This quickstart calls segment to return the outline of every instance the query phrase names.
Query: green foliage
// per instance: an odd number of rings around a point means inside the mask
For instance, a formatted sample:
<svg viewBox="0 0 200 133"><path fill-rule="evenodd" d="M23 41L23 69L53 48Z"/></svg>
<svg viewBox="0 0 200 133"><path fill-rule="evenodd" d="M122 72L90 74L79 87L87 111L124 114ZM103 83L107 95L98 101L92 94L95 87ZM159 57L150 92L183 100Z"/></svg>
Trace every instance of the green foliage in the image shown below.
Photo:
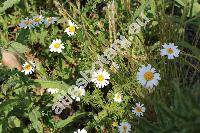
<svg viewBox="0 0 200 133"><path fill-rule="evenodd" d="M178 84L174 82L172 82L173 86L172 87L171 94L169 95L170 99L169 101L160 101L161 97L157 94L156 93L157 96L152 100L151 101L153 104L156 114L156 121L151 121L144 119L141 120L138 126L138 131L143 132L152 132L157 133L163 132L161 133L176 132L187 132L194 133L199 131L200 129L199 125L200 123L199 119L200 113L199 108L200 108L198 99L200 95L199 94L200 89L199 86L199 82L195 83L193 87L187 88L186 86L182 87Z"/></svg>
<svg viewBox="0 0 200 133"><path fill-rule="evenodd" d="M194 46L193 46L190 44L186 42L182 42L181 45L186 48L190 49L193 54L199 59L200 59L200 49Z"/></svg>
<svg viewBox="0 0 200 133"><path fill-rule="evenodd" d="M58 128L64 128L62 127L67 126L72 123L76 121L84 116L88 115L90 113L83 113L77 112L77 113L72 116L71 116L68 118L64 120L59 121L58 123L55 123L55 127Z"/></svg>
<svg viewBox="0 0 200 133"><path fill-rule="evenodd" d="M20 127L20 121L16 116L12 116L8 118L8 121L9 127L14 128L16 127Z"/></svg>
<svg viewBox="0 0 200 133"><path fill-rule="evenodd" d="M3 3L0 8L0 14L4 12L9 8L10 8L16 4L20 2L20 0L7 0L4 2Z"/></svg>
<svg viewBox="0 0 200 133"><path fill-rule="evenodd" d="M186 7L189 5L190 6L190 10L188 14L188 16L192 17L198 15L198 14L200 11L200 5L198 1L199 0L174 0L183 7L185 8Z"/></svg>
<svg viewBox="0 0 200 133"><path fill-rule="evenodd" d="M9 44L9 46L8 50L11 51L16 52L22 54L26 52L29 52L30 51L28 47L24 45L21 45L23 44L16 42L12 42L14 43Z"/></svg>
<svg viewBox="0 0 200 133"><path fill-rule="evenodd" d="M39 112L39 107L37 107L33 109L29 114L29 118L31 122L33 127L38 133L42 133L43 131L42 123L41 123L39 119L41 118L41 112Z"/></svg>

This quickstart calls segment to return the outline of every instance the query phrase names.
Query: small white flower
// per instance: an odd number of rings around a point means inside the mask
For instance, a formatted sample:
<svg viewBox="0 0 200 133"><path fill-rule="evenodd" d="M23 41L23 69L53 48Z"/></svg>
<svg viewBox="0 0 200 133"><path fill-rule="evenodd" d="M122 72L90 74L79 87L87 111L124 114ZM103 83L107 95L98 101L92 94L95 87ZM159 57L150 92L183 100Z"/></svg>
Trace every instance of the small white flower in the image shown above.
<svg viewBox="0 0 200 133"><path fill-rule="evenodd" d="M134 109L132 111L135 115L139 117L144 115L142 114L145 112L146 108L145 109L144 104L140 104L140 102L138 103L136 103L136 107L131 108Z"/></svg>
<svg viewBox="0 0 200 133"><path fill-rule="evenodd" d="M95 71L93 72L91 81L95 83L96 85L96 87L100 88L104 88L103 87L108 85L109 83L110 75L106 70L100 69L97 71Z"/></svg>
<svg viewBox="0 0 200 133"><path fill-rule="evenodd" d="M127 122L122 122L121 122L119 127L118 125L118 132L121 133L130 133L131 131L131 125Z"/></svg>
<svg viewBox="0 0 200 133"><path fill-rule="evenodd" d="M31 74L35 71L34 70L35 64L36 63L34 63L30 61L28 61L33 65L32 66L28 63L28 62L24 62L26 63L22 65L23 69L21 72L25 72L25 75ZM33 66L34 66L34 67L31 67Z"/></svg>
<svg viewBox="0 0 200 133"><path fill-rule="evenodd" d="M81 87L78 88L77 86L72 89L74 90L70 90L69 88L68 92L71 96L71 97L77 101L80 101L80 97L85 96L85 89Z"/></svg>
<svg viewBox="0 0 200 133"><path fill-rule="evenodd" d="M33 17L33 24L36 26L38 26L40 23L41 25L44 20L44 17L41 15L37 15Z"/></svg>
<svg viewBox="0 0 200 133"><path fill-rule="evenodd" d="M49 17L44 20L44 24L46 24L48 26L55 23L57 21L57 17Z"/></svg>
<svg viewBox="0 0 200 133"><path fill-rule="evenodd" d="M122 102L122 95L118 93L116 93L113 99L114 99L114 101L119 103Z"/></svg>
<svg viewBox="0 0 200 133"><path fill-rule="evenodd" d="M34 28L33 21L32 19L26 18L20 22L19 25L20 28L25 28L23 29L30 28L28 29Z"/></svg>
<svg viewBox="0 0 200 133"><path fill-rule="evenodd" d="M75 133L87 133L87 131L83 128L81 131L79 128L77 132L73 132Z"/></svg>
<svg viewBox="0 0 200 133"><path fill-rule="evenodd" d="M49 88L48 87L47 92L51 94L55 94L58 93L58 89L56 88Z"/></svg>
<svg viewBox="0 0 200 133"><path fill-rule="evenodd" d="M146 88L153 88L154 84L156 87L158 84L158 80L161 80L160 75L158 72L157 74L155 68L151 68L151 66L149 63L146 68L143 64L141 68L139 68L139 72L137 74L137 79L141 85L145 87Z"/></svg>
<svg viewBox="0 0 200 133"><path fill-rule="evenodd" d="M169 43L167 46L166 42L163 46L162 44L163 48L162 50L161 48L161 56L163 56L167 55L168 57L168 59L174 59L174 57L178 57L180 52L180 51L177 47L179 46L175 46L174 43Z"/></svg>
<svg viewBox="0 0 200 133"><path fill-rule="evenodd" d="M66 48L62 45L64 45L61 41L60 39L55 39L57 40L53 40L53 41L49 47L51 52L58 52L58 53L62 52L62 49Z"/></svg>
<svg viewBox="0 0 200 133"><path fill-rule="evenodd" d="M64 32L65 32L70 36L74 35L76 28L78 28L76 24L70 20L68 22L69 26L70 27L66 28Z"/></svg>

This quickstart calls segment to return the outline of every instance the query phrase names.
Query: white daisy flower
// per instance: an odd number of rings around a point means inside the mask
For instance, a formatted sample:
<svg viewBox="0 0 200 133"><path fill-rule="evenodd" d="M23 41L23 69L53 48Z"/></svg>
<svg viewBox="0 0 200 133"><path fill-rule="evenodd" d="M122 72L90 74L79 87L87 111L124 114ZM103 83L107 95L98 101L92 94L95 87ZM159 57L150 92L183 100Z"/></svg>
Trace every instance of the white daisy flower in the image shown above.
<svg viewBox="0 0 200 133"><path fill-rule="evenodd" d="M144 104L140 104L140 102L138 103L136 103L136 107L133 107L133 108L132 112L137 116L139 116L137 117L143 116L144 111L145 113L146 107L145 109Z"/></svg>
<svg viewBox="0 0 200 133"><path fill-rule="evenodd" d="M58 93L58 89L56 88L49 88L48 87L47 92L51 94L55 94Z"/></svg>
<svg viewBox="0 0 200 133"><path fill-rule="evenodd" d="M64 32L65 32L70 36L74 35L76 28L78 28L76 24L70 20L68 22L69 26L70 27L66 28Z"/></svg>
<svg viewBox="0 0 200 133"><path fill-rule="evenodd" d="M62 51L62 49L66 48L62 45L64 45L61 41L61 39L55 39L57 40L53 40L53 41L49 47L51 52L56 52L61 53Z"/></svg>
<svg viewBox="0 0 200 133"><path fill-rule="evenodd" d="M118 125L118 132L121 133L130 133L131 131L131 125L127 122L122 122L121 122L119 127Z"/></svg>
<svg viewBox="0 0 200 133"><path fill-rule="evenodd" d="M44 17L41 15L37 15L33 17L33 24L36 26L38 26L40 23L41 25L44 20Z"/></svg>
<svg viewBox="0 0 200 133"><path fill-rule="evenodd" d="M122 95L118 93L117 92L114 96L113 101L114 99L114 101L119 103L122 102Z"/></svg>
<svg viewBox="0 0 200 133"><path fill-rule="evenodd" d="M23 69L24 70L20 71L25 73L25 75L32 74L34 71L35 66L35 63L34 63L30 61L28 61L33 65L32 66L28 63L28 62L24 62L26 63L22 65ZM34 66L34 67L31 67L33 66Z"/></svg>
<svg viewBox="0 0 200 133"><path fill-rule="evenodd" d="M109 84L110 74L104 69L105 70L102 69L97 70L99 71L95 71L93 72L91 81L95 83L96 85L96 87L100 88L104 88L103 87L108 85Z"/></svg>
<svg viewBox="0 0 200 133"><path fill-rule="evenodd" d="M83 128L81 131L79 128L77 132L73 132L75 133L87 133L87 131Z"/></svg>
<svg viewBox="0 0 200 133"><path fill-rule="evenodd" d="M80 101L80 97L85 96L85 89L81 87L78 88L77 86L72 89L74 90L70 90L69 88L68 92L75 101Z"/></svg>
<svg viewBox="0 0 200 133"><path fill-rule="evenodd" d="M48 17L44 20L44 24L46 24L48 26L55 23L58 19L56 18L58 17Z"/></svg>
<svg viewBox="0 0 200 133"><path fill-rule="evenodd" d="M174 43L172 43L166 44L166 42L163 46L162 44L163 48L162 50L161 48L161 56L163 56L167 55L168 57L168 59L174 59L174 57L178 57L180 52L180 51L177 47L179 46L175 46Z"/></svg>
<svg viewBox="0 0 200 133"><path fill-rule="evenodd" d="M26 18L19 23L19 27L22 28L26 29L29 28L29 29L34 28L33 21L32 19Z"/></svg>
<svg viewBox="0 0 200 133"><path fill-rule="evenodd" d="M154 84L156 87L158 84L158 80L161 80L160 75L159 73L154 73L156 72L155 69L156 68L151 68L151 66L149 63L146 68L143 64L141 68L139 68L139 72L137 74L137 79L141 85L142 85L146 88L153 88Z"/></svg>

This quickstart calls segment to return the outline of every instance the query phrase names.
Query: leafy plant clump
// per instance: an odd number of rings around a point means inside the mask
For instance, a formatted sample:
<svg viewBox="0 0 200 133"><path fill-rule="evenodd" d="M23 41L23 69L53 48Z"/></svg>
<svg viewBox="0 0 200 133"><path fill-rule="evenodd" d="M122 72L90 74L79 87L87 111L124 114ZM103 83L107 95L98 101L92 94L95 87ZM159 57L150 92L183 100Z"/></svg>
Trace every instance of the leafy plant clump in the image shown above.
<svg viewBox="0 0 200 133"><path fill-rule="evenodd" d="M0 45L1 49L0 80L1 85L0 92L0 132L5 133L24 133L28 132L49 133L148 133L195 133L200 132L200 79L200 1L196 0L103 0L71 0L67 1L63 0L4 0L0 2Z"/></svg>

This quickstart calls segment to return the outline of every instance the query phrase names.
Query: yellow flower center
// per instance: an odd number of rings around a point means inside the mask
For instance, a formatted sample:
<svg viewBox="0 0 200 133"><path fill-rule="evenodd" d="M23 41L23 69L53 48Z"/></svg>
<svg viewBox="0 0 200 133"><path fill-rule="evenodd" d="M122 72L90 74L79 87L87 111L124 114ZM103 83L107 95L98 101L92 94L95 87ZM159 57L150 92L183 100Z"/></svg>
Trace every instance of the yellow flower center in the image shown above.
<svg viewBox="0 0 200 133"><path fill-rule="evenodd" d="M173 54L174 52L172 48L168 48L167 51L169 54Z"/></svg>
<svg viewBox="0 0 200 133"><path fill-rule="evenodd" d="M137 107L134 109L138 112L142 112L141 107Z"/></svg>
<svg viewBox="0 0 200 133"><path fill-rule="evenodd" d="M26 70L30 70L31 68L32 67L28 64L27 64L24 69Z"/></svg>
<svg viewBox="0 0 200 133"><path fill-rule="evenodd" d="M70 32L75 32L75 26L70 26L69 29Z"/></svg>
<svg viewBox="0 0 200 133"><path fill-rule="evenodd" d="M104 81L104 76L102 74L97 76L97 80L101 82Z"/></svg>
<svg viewBox="0 0 200 133"><path fill-rule="evenodd" d="M125 124L122 128L123 128L123 133L126 133L127 127Z"/></svg>
<svg viewBox="0 0 200 133"><path fill-rule="evenodd" d="M47 18L48 21L51 21L52 19L52 17Z"/></svg>
<svg viewBox="0 0 200 133"><path fill-rule="evenodd" d="M149 71L144 74L144 78L149 81L153 79L154 76L152 72L150 71Z"/></svg>
<svg viewBox="0 0 200 133"><path fill-rule="evenodd" d="M54 46L54 48L58 49L60 47L60 43L55 43Z"/></svg>
<svg viewBox="0 0 200 133"><path fill-rule="evenodd" d="M36 22L40 22L41 20L41 18L35 18L34 21Z"/></svg>
<svg viewBox="0 0 200 133"><path fill-rule="evenodd" d="M81 90L77 90L75 93L76 96L81 96L82 92Z"/></svg>
<svg viewBox="0 0 200 133"><path fill-rule="evenodd" d="M120 95L117 95L117 98L118 100L122 98L121 97Z"/></svg>
<svg viewBox="0 0 200 133"><path fill-rule="evenodd" d="M27 20L23 23L25 23L27 25L31 24L31 21Z"/></svg>
<svg viewBox="0 0 200 133"><path fill-rule="evenodd" d="M118 125L118 123L117 122L113 122L112 125L112 126L117 127Z"/></svg>

